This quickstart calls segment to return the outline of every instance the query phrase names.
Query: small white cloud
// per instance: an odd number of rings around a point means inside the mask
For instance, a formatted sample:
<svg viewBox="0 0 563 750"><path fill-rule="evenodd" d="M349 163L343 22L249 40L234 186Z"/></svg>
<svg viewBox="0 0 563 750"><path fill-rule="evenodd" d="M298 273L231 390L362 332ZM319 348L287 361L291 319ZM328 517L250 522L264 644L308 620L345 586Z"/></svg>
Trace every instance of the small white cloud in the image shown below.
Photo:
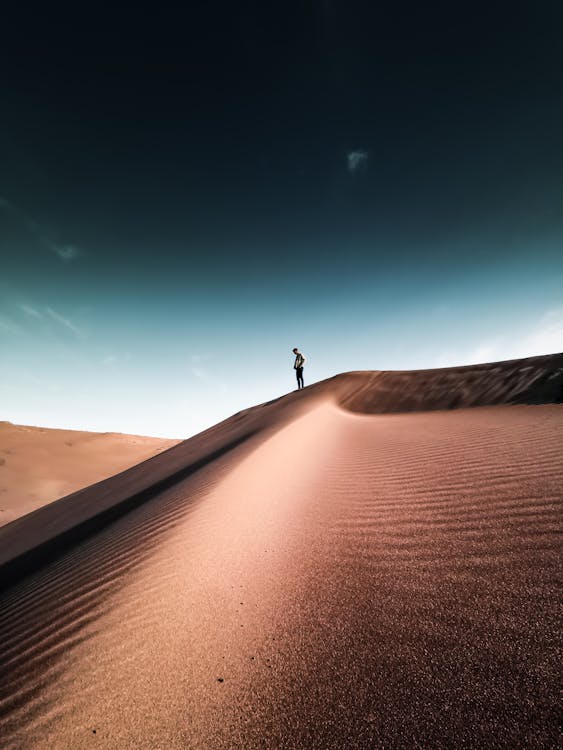
<svg viewBox="0 0 563 750"><path fill-rule="evenodd" d="M70 319L66 318L55 311L52 308L48 307L45 310L49 317L56 322L65 328L69 330L75 335L79 338L83 336L83 333Z"/></svg>
<svg viewBox="0 0 563 750"><path fill-rule="evenodd" d="M348 152L346 156L347 160L347 165L348 171L352 174L360 170L364 170L367 166L368 156L368 152L360 149L361 150L355 150Z"/></svg>
<svg viewBox="0 0 563 750"><path fill-rule="evenodd" d="M75 246L71 245L56 245L51 242L51 247L53 251L57 254L59 258L65 262L69 262L73 260L78 257L80 253L79 249Z"/></svg>
<svg viewBox="0 0 563 750"><path fill-rule="evenodd" d="M205 367L205 363L213 359L213 354L202 354L196 353L191 355L190 356L190 364L189 369L193 377L194 377L203 382L212 382L216 380L208 371Z"/></svg>

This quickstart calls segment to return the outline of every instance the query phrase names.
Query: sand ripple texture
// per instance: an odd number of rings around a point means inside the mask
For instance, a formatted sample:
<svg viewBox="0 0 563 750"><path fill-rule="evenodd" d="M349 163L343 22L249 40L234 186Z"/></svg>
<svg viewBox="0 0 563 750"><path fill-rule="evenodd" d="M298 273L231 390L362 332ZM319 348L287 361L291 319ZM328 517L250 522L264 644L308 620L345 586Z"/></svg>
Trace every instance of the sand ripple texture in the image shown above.
<svg viewBox="0 0 563 750"><path fill-rule="evenodd" d="M425 413L362 415L343 410L332 400L323 397L273 431L257 433L70 548L6 590L0 600L0 745L7 749L226 748L547 748L559 746L557 689L561 651L559 537L563 488L562 405L500 406Z"/></svg>

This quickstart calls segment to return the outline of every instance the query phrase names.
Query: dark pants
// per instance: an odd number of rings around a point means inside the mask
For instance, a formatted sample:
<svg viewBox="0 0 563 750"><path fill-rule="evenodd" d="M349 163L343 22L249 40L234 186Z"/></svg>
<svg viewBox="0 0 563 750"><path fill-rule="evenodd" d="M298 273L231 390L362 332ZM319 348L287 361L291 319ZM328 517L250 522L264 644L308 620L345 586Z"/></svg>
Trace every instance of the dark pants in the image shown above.
<svg viewBox="0 0 563 750"><path fill-rule="evenodd" d="M303 376L303 367L300 367L296 368L296 376L298 385L298 389L304 387Z"/></svg>

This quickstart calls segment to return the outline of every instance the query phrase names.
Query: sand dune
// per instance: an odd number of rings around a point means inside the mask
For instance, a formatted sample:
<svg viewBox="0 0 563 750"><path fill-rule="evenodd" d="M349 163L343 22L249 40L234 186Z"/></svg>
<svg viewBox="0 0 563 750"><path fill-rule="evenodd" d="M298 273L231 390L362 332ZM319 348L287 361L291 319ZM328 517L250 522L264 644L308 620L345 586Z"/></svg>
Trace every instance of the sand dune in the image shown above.
<svg viewBox="0 0 563 750"><path fill-rule="evenodd" d="M0 422L0 526L7 523L63 496L120 472L178 443L180 441L116 433L96 433L71 430L52 429L15 425L9 422Z"/></svg>
<svg viewBox="0 0 563 750"><path fill-rule="evenodd" d="M0 725L6 748L474 748L542 748L558 746L558 666L561 589L558 538L563 491L562 404L506 405L510 402L559 399L561 355L496 365L421 373L349 373L247 411L119 475L49 505L0 529L0 561L4 590L0 600ZM469 399L482 408L448 408Z"/></svg>

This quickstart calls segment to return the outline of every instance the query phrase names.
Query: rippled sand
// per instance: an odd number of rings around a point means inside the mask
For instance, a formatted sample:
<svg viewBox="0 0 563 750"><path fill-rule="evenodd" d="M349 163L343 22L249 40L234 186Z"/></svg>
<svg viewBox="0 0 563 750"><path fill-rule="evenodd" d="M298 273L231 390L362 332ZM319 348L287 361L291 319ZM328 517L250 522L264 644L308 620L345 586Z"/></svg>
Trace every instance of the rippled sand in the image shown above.
<svg viewBox="0 0 563 750"><path fill-rule="evenodd" d="M563 491L563 405L501 406L407 414L359 414L346 411L324 390L315 399L298 394L288 399L300 408L261 407L279 410L274 420L86 538L8 587L1 600L0 637L3 680L0 707L3 746L10 748L536 748L558 746L557 698L561 588L558 539Z"/></svg>

